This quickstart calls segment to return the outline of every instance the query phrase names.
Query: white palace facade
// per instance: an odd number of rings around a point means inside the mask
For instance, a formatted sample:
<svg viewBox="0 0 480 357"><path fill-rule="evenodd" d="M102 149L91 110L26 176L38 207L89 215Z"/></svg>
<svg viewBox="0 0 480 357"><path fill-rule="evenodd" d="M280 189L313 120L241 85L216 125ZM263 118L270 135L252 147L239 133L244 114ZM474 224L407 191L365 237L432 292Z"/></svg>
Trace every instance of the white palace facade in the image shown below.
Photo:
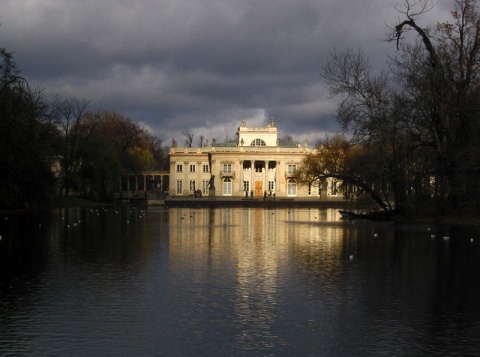
<svg viewBox="0 0 480 357"><path fill-rule="evenodd" d="M244 119L237 131L238 138L236 143L217 143L212 139L212 146L195 148L189 147L178 147L173 142L170 151L170 177L169 196L192 196L201 192L202 196L213 195L220 197L261 197L265 195L279 198L286 197L319 197L328 198L333 197L331 188L305 185L299 185L293 176L307 154L315 153L316 149L309 148L306 140L304 144L280 144L278 136L278 132L273 120L269 121L266 127L248 127Z"/></svg>

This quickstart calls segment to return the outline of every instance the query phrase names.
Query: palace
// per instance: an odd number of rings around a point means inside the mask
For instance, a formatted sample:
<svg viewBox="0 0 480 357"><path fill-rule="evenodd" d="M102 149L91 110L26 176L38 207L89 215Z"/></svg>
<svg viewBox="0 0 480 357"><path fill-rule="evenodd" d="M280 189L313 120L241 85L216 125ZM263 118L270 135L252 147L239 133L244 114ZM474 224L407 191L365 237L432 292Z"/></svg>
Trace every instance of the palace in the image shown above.
<svg viewBox="0 0 480 357"><path fill-rule="evenodd" d="M279 198L284 197L331 197L334 191L326 185L319 186L299 186L294 177L295 172L307 154L316 153L315 149L309 148L306 139L304 144L285 144L279 142L278 131L273 120L269 121L266 127L248 127L244 119L237 131L237 143L217 143L213 138L212 146L195 148L189 147L182 148L177 146L174 139L170 151L170 177L169 195L174 196L206 195L215 196L250 197L262 197L266 195Z"/></svg>

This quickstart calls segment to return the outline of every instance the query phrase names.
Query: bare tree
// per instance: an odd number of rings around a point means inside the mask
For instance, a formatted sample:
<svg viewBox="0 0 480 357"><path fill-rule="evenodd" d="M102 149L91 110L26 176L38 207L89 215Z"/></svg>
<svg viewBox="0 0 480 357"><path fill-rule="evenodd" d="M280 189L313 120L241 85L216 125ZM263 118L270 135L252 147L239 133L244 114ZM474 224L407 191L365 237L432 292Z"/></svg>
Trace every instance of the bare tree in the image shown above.
<svg viewBox="0 0 480 357"><path fill-rule="evenodd" d="M355 179L348 175L343 175L351 184L355 184L365 192L370 192L378 203L380 195L373 190L367 188L374 184L376 188L388 188L388 192L383 193L384 197L393 196L398 209L401 210L406 202L407 173L408 159L415 148L405 124L404 101L402 88L392 85L392 80L388 72L381 72L375 76L372 72L370 64L361 51L349 50L343 53L333 52L329 58L323 72L329 86L330 94L341 98L337 111L337 118L343 129L348 134L350 147L361 147L361 160L352 160L345 162L354 165L364 160L375 166L366 165L361 169L356 169L362 176Z"/></svg>
<svg viewBox="0 0 480 357"><path fill-rule="evenodd" d="M295 144L295 142L292 136L290 135L285 135L281 138L279 138L279 142L285 144Z"/></svg>
<svg viewBox="0 0 480 357"><path fill-rule="evenodd" d="M151 136L151 149L156 168L157 169L164 170L168 168L168 149L164 147L163 146L163 140L159 138Z"/></svg>
<svg viewBox="0 0 480 357"><path fill-rule="evenodd" d="M208 145L208 139L206 140L204 136L205 135L200 135L199 138L198 143L198 147L203 147Z"/></svg>
<svg viewBox="0 0 480 357"><path fill-rule="evenodd" d="M61 157L60 161L61 171L61 185L60 194L64 194L68 196L71 188L75 186L76 174L80 166L79 157L79 150L82 145L81 128L81 122L85 114L88 103L83 100L81 101L74 98L62 100L58 99L58 119L57 121L59 130L63 139L63 143L61 149Z"/></svg>
<svg viewBox="0 0 480 357"><path fill-rule="evenodd" d="M412 1L406 0L403 8L397 10L406 18L392 28L388 40L394 41L405 56L402 63L405 69L415 63L416 74L405 77L407 84L415 83L414 87L421 90L422 96L415 98L410 97L410 101L417 107L425 107L421 122L427 124L422 132L430 133L430 137L436 152L437 166L436 183L439 189L438 196L441 201L448 196L448 203L455 207L461 202L471 201L472 192L479 173L473 169L478 161L478 151L473 149L479 146L478 136L479 130L476 124L478 113L478 96L480 92L480 85L478 75L480 68L478 59L480 55L480 14L477 0L455 0L452 12L453 23L447 22L439 23L433 28L423 28L418 25L418 17L433 8L433 2L429 0ZM405 34L410 31L418 35L420 42L417 53L407 51L412 48L406 43ZM424 69L420 66L424 58Z"/></svg>
<svg viewBox="0 0 480 357"><path fill-rule="evenodd" d="M185 137L184 142L185 146L188 147L192 147L193 142L194 134L190 133L187 129L186 131L182 131L181 134Z"/></svg>

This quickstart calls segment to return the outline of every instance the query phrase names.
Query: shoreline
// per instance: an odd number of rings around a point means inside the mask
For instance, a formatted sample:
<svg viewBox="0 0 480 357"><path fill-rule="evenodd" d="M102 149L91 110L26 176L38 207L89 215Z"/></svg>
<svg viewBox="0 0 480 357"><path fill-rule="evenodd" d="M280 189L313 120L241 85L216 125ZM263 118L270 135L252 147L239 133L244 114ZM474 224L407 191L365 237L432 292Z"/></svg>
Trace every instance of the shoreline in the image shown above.
<svg viewBox="0 0 480 357"><path fill-rule="evenodd" d="M12 210L0 210L1 214L18 214L62 208L110 206L125 204L126 202L147 207L184 208L188 207L196 208L237 207L256 208L283 208L287 207L298 208L316 208L323 209L330 208L342 210L354 211L360 213L368 212L368 206L360 203L352 204L343 200L320 200L317 198L269 198L265 199L261 198L213 197L196 198L190 197L168 197L164 199L151 199L145 198L133 200L126 200L114 202L101 202L93 201L76 196L56 197L50 202L42 207L34 207ZM471 209L471 211L453 212L440 216L435 215L431 212L427 212L418 215L394 216L391 220L391 222L417 224L449 224L467 226L480 226L480 214Z"/></svg>

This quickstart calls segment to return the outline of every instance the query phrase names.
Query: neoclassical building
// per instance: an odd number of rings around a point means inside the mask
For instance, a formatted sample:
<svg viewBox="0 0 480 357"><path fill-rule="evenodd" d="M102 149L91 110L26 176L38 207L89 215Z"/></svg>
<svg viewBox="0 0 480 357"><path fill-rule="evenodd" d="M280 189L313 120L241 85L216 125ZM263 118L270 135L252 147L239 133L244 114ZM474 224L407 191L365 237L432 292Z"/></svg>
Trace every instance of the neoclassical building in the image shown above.
<svg viewBox="0 0 480 357"><path fill-rule="evenodd" d="M208 195L214 186L215 196L252 197L274 196L278 198L285 197L310 197L331 196L331 190L327 187L298 185L294 177L295 172L306 155L317 150L308 147L307 141L303 144L283 144L279 142L278 131L273 120L269 121L266 127L248 127L244 119L237 131L238 138L236 143L217 143L212 139L212 146L195 148L189 147L177 147L174 141L170 152L170 180L169 195L174 196L186 196L193 195L200 190L203 195Z"/></svg>

